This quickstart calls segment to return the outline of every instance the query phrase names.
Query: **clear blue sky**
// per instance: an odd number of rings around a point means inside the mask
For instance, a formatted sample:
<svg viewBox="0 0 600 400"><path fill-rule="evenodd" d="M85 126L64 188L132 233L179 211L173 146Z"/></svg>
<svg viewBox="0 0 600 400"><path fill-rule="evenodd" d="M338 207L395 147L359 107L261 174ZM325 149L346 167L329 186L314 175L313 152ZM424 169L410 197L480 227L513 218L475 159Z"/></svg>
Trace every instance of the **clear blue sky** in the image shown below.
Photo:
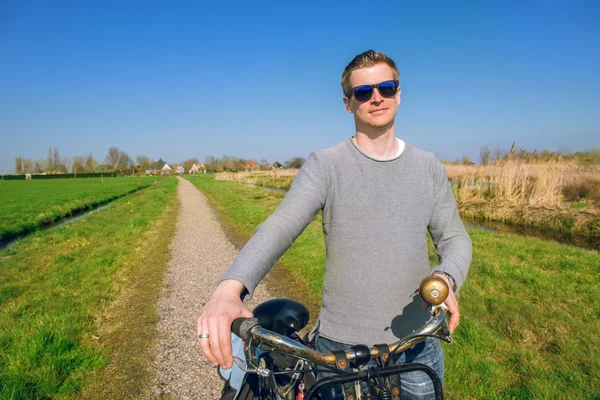
<svg viewBox="0 0 600 400"><path fill-rule="evenodd" d="M551 0L541 1L405 2L393 0L299 1L191 1L187 2L127 1L40 1L4 0L0 2L0 172L11 172L15 157L45 158L49 146L58 148L62 156L91 154L102 162L110 146L118 146L132 157L141 154L174 162L211 155L283 161L334 145L353 134L353 117L345 112L339 80L342 70L355 55L370 48L387 53L397 62L401 73L402 101L397 117L397 136L414 145L437 154L440 158L455 159L466 153L476 160L481 145L508 149L513 141L527 148L581 150L600 146L600 2Z"/></svg>

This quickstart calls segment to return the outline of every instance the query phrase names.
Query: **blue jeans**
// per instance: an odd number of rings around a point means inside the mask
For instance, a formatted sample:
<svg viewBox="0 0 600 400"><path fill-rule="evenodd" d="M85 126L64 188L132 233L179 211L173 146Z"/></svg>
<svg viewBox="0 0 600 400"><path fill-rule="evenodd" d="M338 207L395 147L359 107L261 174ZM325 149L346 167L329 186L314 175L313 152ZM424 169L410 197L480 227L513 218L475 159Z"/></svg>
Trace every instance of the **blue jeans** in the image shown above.
<svg viewBox="0 0 600 400"><path fill-rule="evenodd" d="M412 362L425 364L433 369L438 374L443 386L444 358L439 339L428 338L424 341L407 350L402 353L398 354L392 358L394 364L412 363ZM402 399L419 400L434 399L435 396L433 384L428 375L420 371L414 371L401 374L401 387ZM349 349L351 345L336 342L318 335L316 341L316 349L321 352L330 352L336 350L344 350ZM341 388L336 388L332 390L330 399L343 399ZM371 360L365 367L376 366L375 360ZM320 373L319 378L332 375L327 373Z"/></svg>

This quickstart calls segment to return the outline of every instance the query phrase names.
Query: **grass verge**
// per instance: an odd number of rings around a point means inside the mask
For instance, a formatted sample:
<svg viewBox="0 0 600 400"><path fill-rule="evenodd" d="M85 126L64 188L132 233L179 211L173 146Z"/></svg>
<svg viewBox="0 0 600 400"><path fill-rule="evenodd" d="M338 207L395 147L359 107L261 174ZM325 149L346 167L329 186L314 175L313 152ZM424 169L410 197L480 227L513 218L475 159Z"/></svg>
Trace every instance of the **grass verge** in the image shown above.
<svg viewBox="0 0 600 400"><path fill-rule="evenodd" d="M96 178L20 181L0 181L0 202L2 209L0 216L0 243L5 242L51 224L62 219L91 209L151 185L157 179L153 177L126 177L122 178Z"/></svg>
<svg viewBox="0 0 600 400"><path fill-rule="evenodd" d="M455 335L455 344L444 346L446 357L446 397L450 399L520 399L553 398L600 399L600 349L595 345L597 333L600 329L600 258L597 253L532 238L470 230L474 249L474 256L469 277L460 294L461 324ZM231 182L215 181L211 176L190 179L207 196L218 212L232 223L247 237L276 207L283 195L258 188L250 188ZM319 218L318 216L283 257L284 262L296 276L304 280L315 297L320 294L325 263L325 253ZM434 264L438 261L430 244L430 262Z"/></svg>
<svg viewBox="0 0 600 400"><path fill-rule="evenodd" d="M0 255L0 398L21 399L50 398L74 398L82 392L87 398L125 398L143 394L151 378L147 370L153 359L150 349L152 344L156 319L156 303L160 290L168 251L167 246L174 228L177 180L170 178L147 189L113 202L110 207L71 224L31 235Z"/></svg>

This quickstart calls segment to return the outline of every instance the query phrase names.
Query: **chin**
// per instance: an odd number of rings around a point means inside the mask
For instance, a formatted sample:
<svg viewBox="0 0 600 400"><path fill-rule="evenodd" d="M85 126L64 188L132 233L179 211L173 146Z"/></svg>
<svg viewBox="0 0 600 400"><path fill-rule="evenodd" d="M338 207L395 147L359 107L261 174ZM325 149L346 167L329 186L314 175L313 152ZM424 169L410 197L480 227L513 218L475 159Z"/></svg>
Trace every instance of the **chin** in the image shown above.
<svg viewBox="0 0 600 400"><path fill-rule="evenodd" d="M372 121L368 124L371 126L375 128L383 128L389 126L392 122L394 120L387 119L385 120L378 120Z"/></svg>

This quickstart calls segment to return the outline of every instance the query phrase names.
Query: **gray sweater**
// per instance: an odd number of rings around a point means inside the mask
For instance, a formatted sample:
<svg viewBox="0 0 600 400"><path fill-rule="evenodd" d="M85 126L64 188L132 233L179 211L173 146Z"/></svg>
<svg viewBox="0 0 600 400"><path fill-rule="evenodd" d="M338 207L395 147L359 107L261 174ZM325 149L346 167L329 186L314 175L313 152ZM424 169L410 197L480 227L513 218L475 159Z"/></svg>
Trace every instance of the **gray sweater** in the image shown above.
<svg viewBox="0 0 600 400"><path fill-rule="evenodd" d="M251 295L260 281L318 213L323 210L323 230L327 253L322 295L323 306L319 316L321 335L335 341L351 344L365 344L390 343L420 327L430 315L421 308L421 299L415 293L421 280L431 273L426 242L426 231L430 231L441 263L434 269L447 272L455 279L458 289L464 283L471 260L471 241L457 212L455 201L443 166L434 155L408 145L399 157L385 161L376 160L363 153L349 139L331 148L312 153L298 173L290 190L273 214L261 225L240 252L228 271L220 280L233 279L240 281Z"/></svg>

